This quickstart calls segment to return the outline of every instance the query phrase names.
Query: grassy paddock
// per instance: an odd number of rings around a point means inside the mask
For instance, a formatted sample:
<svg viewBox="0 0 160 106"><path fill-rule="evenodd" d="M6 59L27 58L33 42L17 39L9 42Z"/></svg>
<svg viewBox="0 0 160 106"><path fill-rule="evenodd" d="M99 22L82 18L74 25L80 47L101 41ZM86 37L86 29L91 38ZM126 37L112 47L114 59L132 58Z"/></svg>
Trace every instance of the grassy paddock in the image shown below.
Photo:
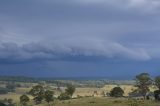
<svg viewBox="0 0 160 106"><path fill-rule="evenodd" d="M51 105L52 106L52 103L53 105L54 106L160 106L160 103L154 101L150 101L149 99L149 101L145 100L147 101L136 101L138 102L137 104L133 103L131 103L131 101L127 99L121 98L108 98L102 97L94 98L96 97L86 98L87 97L83 98L64 101L55 101L53 104L52 102ZM48 106L48 104L43 104L40 106Z"/></svg>
<svg viewBox="0 0 160 106"><path fill-rule="evenodd" d="M45 102L41 102L43 103L37 106L160 106L160 102L150 101L152 100L147 100L143 101L143 100L136 101L132 100L128 100L127 98L115 98L99 97L82 97L84 98L74 99L62 101L56 100L49 105ZM17 96L13 95L8 95L8 97L7 96L6 94L7 99L8 98L15 98L16 98L16 102L15 99L14 100L14 101L16 104L16 106L20 106L19 101ZM30 101L29 106L34 106L36 105L32 102L34 101Z"/></svg>
<svg viewBox="0 0 160 106"><path fill-rule="evenodd" d="M160 103L158 103L154 101L139 101L129 100L126 98L112 98L102 97L101 93L104 91L105 93L110 91L113 87L118 86L116 85L107 85L102 88L76 88L76 92L74 94L75 98L78 95L82 97L83 98L69 100L65 101L63 101L55 100L50 106L160 106ZM20 88L16 88L15 93L7 93L9 94L0 95L0 99L9 98L14 100L12 101L18 105L15 106L20 106L19 103L19 97L27 92L32 88L30 87L27 88L23 87L18 87ZM132 92L131 91L136 88L135 87L131 85L120 85L121 88L124 89L125 93L125 95L128 95L128 92ZM99 96L91 97L85 97L88 96L92 96L94 91L97 91L98 95ZM43 104L37 105L40 106L49 106L46 102L41 103ZM34 106L36 105L32 102L34 101L30 101L30 105ZM55 92L56 96L58 94L56 90ZM32 99L31 95L30 97L29 95L30 99Z"/></svg>

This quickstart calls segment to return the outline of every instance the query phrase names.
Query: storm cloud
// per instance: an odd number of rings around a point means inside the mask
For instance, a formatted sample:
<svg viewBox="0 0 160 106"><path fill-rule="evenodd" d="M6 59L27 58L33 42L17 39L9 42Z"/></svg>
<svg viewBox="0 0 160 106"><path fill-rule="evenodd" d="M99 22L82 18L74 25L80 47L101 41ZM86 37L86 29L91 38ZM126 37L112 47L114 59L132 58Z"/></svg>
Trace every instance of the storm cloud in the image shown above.
<svg viewBox="0 0 160 106"><path fill-rule="evenodd" d="M16 61L23 60L38 59L51 60L60 59L63 57L68 56L72 57L79 56L98 56L96 57L101 56L105 58L123 57L123 58L139 60L146 60L150 59L150 57L143 49L139 49L135 48L136 49L130 48L128 48L118 43L104 40L100 40L95 38L89 39L91 38L79 38L75 37L77 38L68 38L64 39L52 40L52 42L46 42L30 43L19 45L15 43L1 43L0 46L0 58L3 59L15 60Z"/></svg>
<svg viewBox="0 0 160 106"><path fill-rule="evenodd" d="M159 47L160 33L160 17L159 13L160 7L160 0L66 0L14 0L0 0L0 64L6 65L8 64L12 64L15 66L15 70L20 70L13 64L30 64L30 66L27 66L30 70L34 63L40 62L44 62L46 66L42 70L76 70L79 66L80 62L86 64L86 63L90 64L91 63L102 62L103 65L108 63L109 61L113 62L115 60L122 63L121 65L128 65L128 61L135 64L138 62L145 64L149 62L153 63L158 61L160 57L159 55L160 51ZM95 67L94 69L90 69L84 68L81 70L92 70L97 69L94 73L98 72L98 66L94 65ZM57 64L54 68L49 62ZM112 65L110 65L109 68L111 70L115 70ZM1 71L3 70L10 70L10 68L5 68L3 67ZM132 69L134 65L125 69L124 70ZM73 63L76 67L70 68ZM147 69L144 64L142 69ZM158 71L159 66L155 66ZM105 66L103 70L108 69ZM62 63L69 62L63 65ZM60 65L61 60L62 66ZM60 68L64 66L63 69ZM59 66L57 69L56 66Z"/></svg>

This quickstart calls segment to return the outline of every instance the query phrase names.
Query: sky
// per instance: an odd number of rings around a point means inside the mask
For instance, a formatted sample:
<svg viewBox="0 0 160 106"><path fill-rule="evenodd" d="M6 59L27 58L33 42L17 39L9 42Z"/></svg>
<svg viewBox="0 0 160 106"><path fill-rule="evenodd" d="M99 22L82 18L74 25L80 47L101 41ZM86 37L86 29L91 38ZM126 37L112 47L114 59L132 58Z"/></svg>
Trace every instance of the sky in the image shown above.
<svg viewBox="0 0 160 106"><path fill-rule="evenodd" d="M131 79L136 75L143 72L149 73L153 76L160 75L160 36L160 0L0 0L0 75L15 76L47 77L100 77L125 79Z"/></svg>

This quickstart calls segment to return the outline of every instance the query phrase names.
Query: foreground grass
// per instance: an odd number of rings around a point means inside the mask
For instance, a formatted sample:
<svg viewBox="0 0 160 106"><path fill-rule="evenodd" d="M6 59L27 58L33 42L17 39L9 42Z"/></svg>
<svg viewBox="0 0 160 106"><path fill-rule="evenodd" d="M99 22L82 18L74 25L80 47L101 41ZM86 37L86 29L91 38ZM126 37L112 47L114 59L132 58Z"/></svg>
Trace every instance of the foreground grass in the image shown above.
<svg viewBox="0 0 160 106"><path fill-rule="evenodd" d="M50 104L50 106L160 106L160 103L158 102L152 101L148 100L150 101L144 101L142 104L140 100L140 102L138 102L138 105L134 105L134 104L131 105L129 101L127 99L119 98L82 98L80 99L76 99L64 101L55 101L55 102ZM48 104L44 103L44 104L39 105L41 106L49 106Z"/></svg>
<svg viewBox="0 0 160 106"><path fill-rule="evenodd" d="M131 104L131 101L126 98L115 98L99 97L82 97L84 98L74 99L62 101L56 100L49 105L45 102L41 103L43 104L37 105L38 106L160 106L160 102L156 102L152 100L153 101L149 100L141 101L141 100L136 104ZM14 93L11 93L6 95L2 95L1 94L0 99L7 98L12 98L14 103L16 103L16 106L22 106L19 103L19 96L21 96ZM36 106L33 102L34 101L30 101L29 105L27 106Z"/></svg>

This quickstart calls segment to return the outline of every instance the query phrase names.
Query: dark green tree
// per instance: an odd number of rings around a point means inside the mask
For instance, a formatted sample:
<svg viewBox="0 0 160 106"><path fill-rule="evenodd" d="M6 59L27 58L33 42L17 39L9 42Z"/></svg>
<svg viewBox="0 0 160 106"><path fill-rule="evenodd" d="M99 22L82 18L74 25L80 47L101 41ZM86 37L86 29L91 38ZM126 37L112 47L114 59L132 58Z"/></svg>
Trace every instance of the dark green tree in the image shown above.
<svg viewBox="0 0 160 106"><path fill-rule="evenodd" d="M46 90L44 96L46 102L48 102L48 104L53 101L54 101L54 100L53 96L54 92L49 90Z"/></svg>
<svg viewBox="0 0 160 106"><path fill-rule="evenodd" d="M110 96L113 97L122 97L124 93L123 89L119 87L117 87L113 88L110 92Z"/></svg>
<svg viewBox="0 0 160 106"><path fill-rule="evenodd" d="M145 100L147 92L149 92L149 87L152 83L152 81L149 74L147 73L142 73L136 76L136 87L138 87L139 94L140 92L144 98Z"/></svg>
<svg viewBox="0 0 160 106"><path fill-rule="evenodd" d="M160 76L157 76L155 79L155 84L159 89L160 91Z"/></svg>
<svg viewBox="0 0 160 106"><path fill-rule="evenodd" d="M72 97L76 89L74 85L70 84L68 84L66 89L65 90L66 95L67 94L71 97Z"/></svg>
<svg viewBox="0 0 160 106"><path fill-rule="evenodd" d="M20 97L20 104L23 106L27 106L27 104L30 100L30 99L27 95L23 95L21 96Z"/></svg>
<svg viewBox="0 0 160 106"><path fill-rule="evenodd" d="M37 86L33 86L31 90L30 89L29 94L33 96L34 97L34 101L36 102L36 104L42 103L41 102L44 98L44 92L45 94L43 86L39 85L35 85Z"/></svg>

